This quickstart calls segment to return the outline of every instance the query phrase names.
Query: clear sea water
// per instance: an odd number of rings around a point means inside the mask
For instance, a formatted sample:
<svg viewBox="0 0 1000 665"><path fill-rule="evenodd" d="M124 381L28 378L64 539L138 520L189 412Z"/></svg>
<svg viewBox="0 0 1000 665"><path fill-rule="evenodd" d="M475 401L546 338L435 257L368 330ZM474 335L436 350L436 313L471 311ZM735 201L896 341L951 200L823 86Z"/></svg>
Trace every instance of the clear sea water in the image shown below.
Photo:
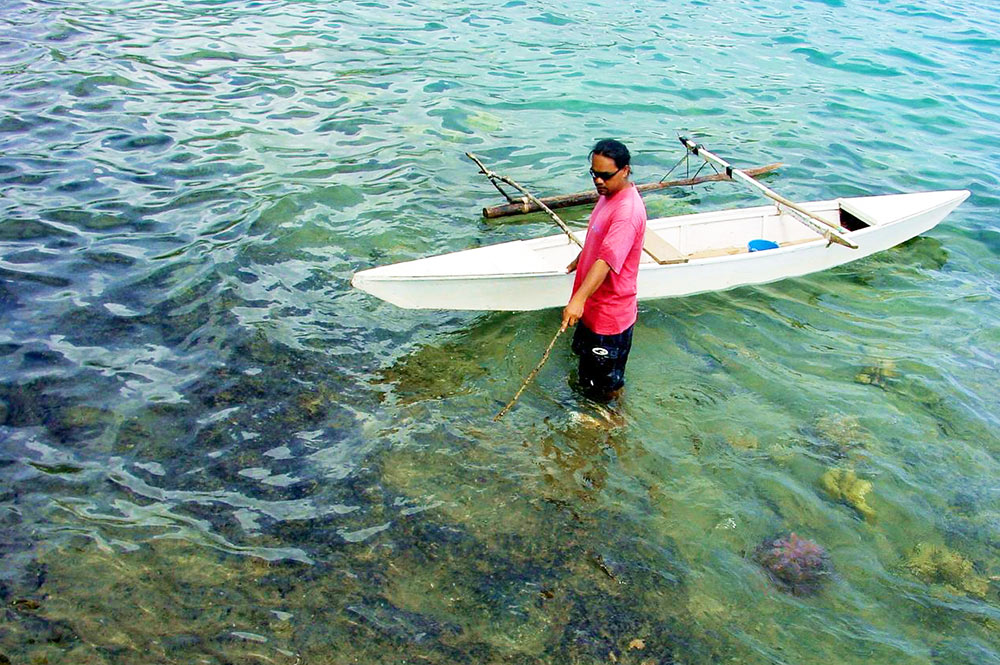
<svg viewBox="0 0 1000 665"><path fill-rule="evenodd" d="M1000 12L989 3L947 0L791 2L422 2L4 0L0 16L0 661L18 663L879 663L971 665L1000 663L1000 386L998 382L1000 235ZM658 180L682 157L676 134L690 134L738 165L785 164L767 183L795 200L965 187L973 196L936 229L899 247L835 270L755 288L642 304L624 398L609 408L577 396L568 380L575 362L562 343L513 411L498 425L490 421L533 366L559 323L558 310L512 314L403 311L350 288L350 275L366 267L554 231L543 216L485 222L480 208L501 202L464 151L544 195L588 189L587 152L597 138L619 137L633 148L637 181ZM783 589L757 562L760 543L793 532L824 547L830 572L812 595ZM761 203L736 185L722 183L646 196L651 217ZM564 215L582 225L586 208Z"/></svg>

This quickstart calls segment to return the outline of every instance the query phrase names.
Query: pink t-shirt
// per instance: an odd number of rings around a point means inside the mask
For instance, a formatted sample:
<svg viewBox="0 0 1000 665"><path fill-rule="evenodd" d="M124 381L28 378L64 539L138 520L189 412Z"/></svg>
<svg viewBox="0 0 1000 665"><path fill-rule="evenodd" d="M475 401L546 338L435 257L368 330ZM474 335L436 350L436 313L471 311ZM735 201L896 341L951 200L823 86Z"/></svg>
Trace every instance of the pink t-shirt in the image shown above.
<svg viewBox="0 0 1000 665"><path fill-rule="evenodd" d="M592 266L600 258L612 268L604 281L586 301L581 321L594 333L605 335L620 333L633 324L637 317L637 278L647 218L644 204L636 187L632 184L610 197L600 196L591 215L584 247L580 255L574 282L573 293L578 289Z"/></svg>

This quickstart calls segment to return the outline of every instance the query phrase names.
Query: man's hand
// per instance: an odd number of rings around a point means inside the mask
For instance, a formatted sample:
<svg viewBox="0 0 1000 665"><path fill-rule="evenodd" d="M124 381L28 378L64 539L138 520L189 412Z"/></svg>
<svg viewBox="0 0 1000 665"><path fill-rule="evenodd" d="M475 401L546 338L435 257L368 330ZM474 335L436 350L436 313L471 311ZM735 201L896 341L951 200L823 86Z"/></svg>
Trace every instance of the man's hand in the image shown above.
<svg viewBox="0 0 1000 665"><path fill-rule="evenodd" d="M569 327L575 325L583 315L584 306L588 298L594 293L604 280L610 271L610 265L602 259L597 259L588 272L579 288L572 296L568 304L563 311L563 317L561 330L565 331Z"/></svg>
<svg viewBox="0 0 1000 665"><path fill-rule="evenodd" d="M574 297L564 309L563 314L561 330L564 331L569 327L575 326L582 316L584 307L584 302Z"/></svg>
<svg viewBox="0 0 1000 665"><path fill-rule="evenodd" d="M576 270L579 260L579 254L571 263L567 265L566 270L567 273L570 273Z"/></svg>

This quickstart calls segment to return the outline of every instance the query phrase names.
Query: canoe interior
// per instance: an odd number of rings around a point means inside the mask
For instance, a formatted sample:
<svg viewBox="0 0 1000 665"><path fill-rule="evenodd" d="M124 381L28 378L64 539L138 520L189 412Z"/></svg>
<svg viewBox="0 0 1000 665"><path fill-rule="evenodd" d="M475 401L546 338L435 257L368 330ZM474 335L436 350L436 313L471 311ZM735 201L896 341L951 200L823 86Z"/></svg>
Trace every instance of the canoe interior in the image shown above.
<svg viewBox="0 0 1000 665"><path fill-rule="evenodd" d="M763 239L775 242L779 245L817 239L818 235L789 214L779 214L774 205L727 214L722 212L717 219L710 219L694 224L685 224L683 218L672 218L653 220L649 225L659 236L675 247L683 255L695 258L711 253L737 253L746 250L748 243L755 239ZM839 205L835 203L821 209L811 210L818 216L833 223L840 223ZM653 259L644 253L642 263L648 263Z"/></svg>
<svg viewBox="0 0 1000 665"><path fill-rule="evenodd" d="M748 243L755 239L767 239L782 245L791 245L823 239L790 214L779 212L775 205L755 208L685 215L648 220L647 228L689 260L747 252ZM524 242L531 248L533 255L529 262L539 269L546 265L550 270L565 266L574 257L579 249L567 242L565 236L551 236ZM854 231L877 225L876 219L862 219L842 208L838 200L809 205L809 210L820 217ZM640 261L641 265L657 263L653 257L644 252ZM585 230L574 234L583 242L586 236Z"/></svg>

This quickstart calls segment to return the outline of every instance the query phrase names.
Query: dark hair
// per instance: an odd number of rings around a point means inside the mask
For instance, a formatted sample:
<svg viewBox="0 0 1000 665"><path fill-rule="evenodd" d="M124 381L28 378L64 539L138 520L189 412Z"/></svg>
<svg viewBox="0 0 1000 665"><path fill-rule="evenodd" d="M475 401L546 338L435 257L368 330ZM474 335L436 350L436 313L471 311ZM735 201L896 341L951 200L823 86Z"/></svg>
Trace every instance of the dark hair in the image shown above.
<svg viewBox="0 0 1000 665"><path fill-rule="evenodd" d="M612 159L615 163L616 167L620 169L630 164L630 153L627 147L622 143L613 139L604 139L597 142L588 156L599 155Z"/></svg>

